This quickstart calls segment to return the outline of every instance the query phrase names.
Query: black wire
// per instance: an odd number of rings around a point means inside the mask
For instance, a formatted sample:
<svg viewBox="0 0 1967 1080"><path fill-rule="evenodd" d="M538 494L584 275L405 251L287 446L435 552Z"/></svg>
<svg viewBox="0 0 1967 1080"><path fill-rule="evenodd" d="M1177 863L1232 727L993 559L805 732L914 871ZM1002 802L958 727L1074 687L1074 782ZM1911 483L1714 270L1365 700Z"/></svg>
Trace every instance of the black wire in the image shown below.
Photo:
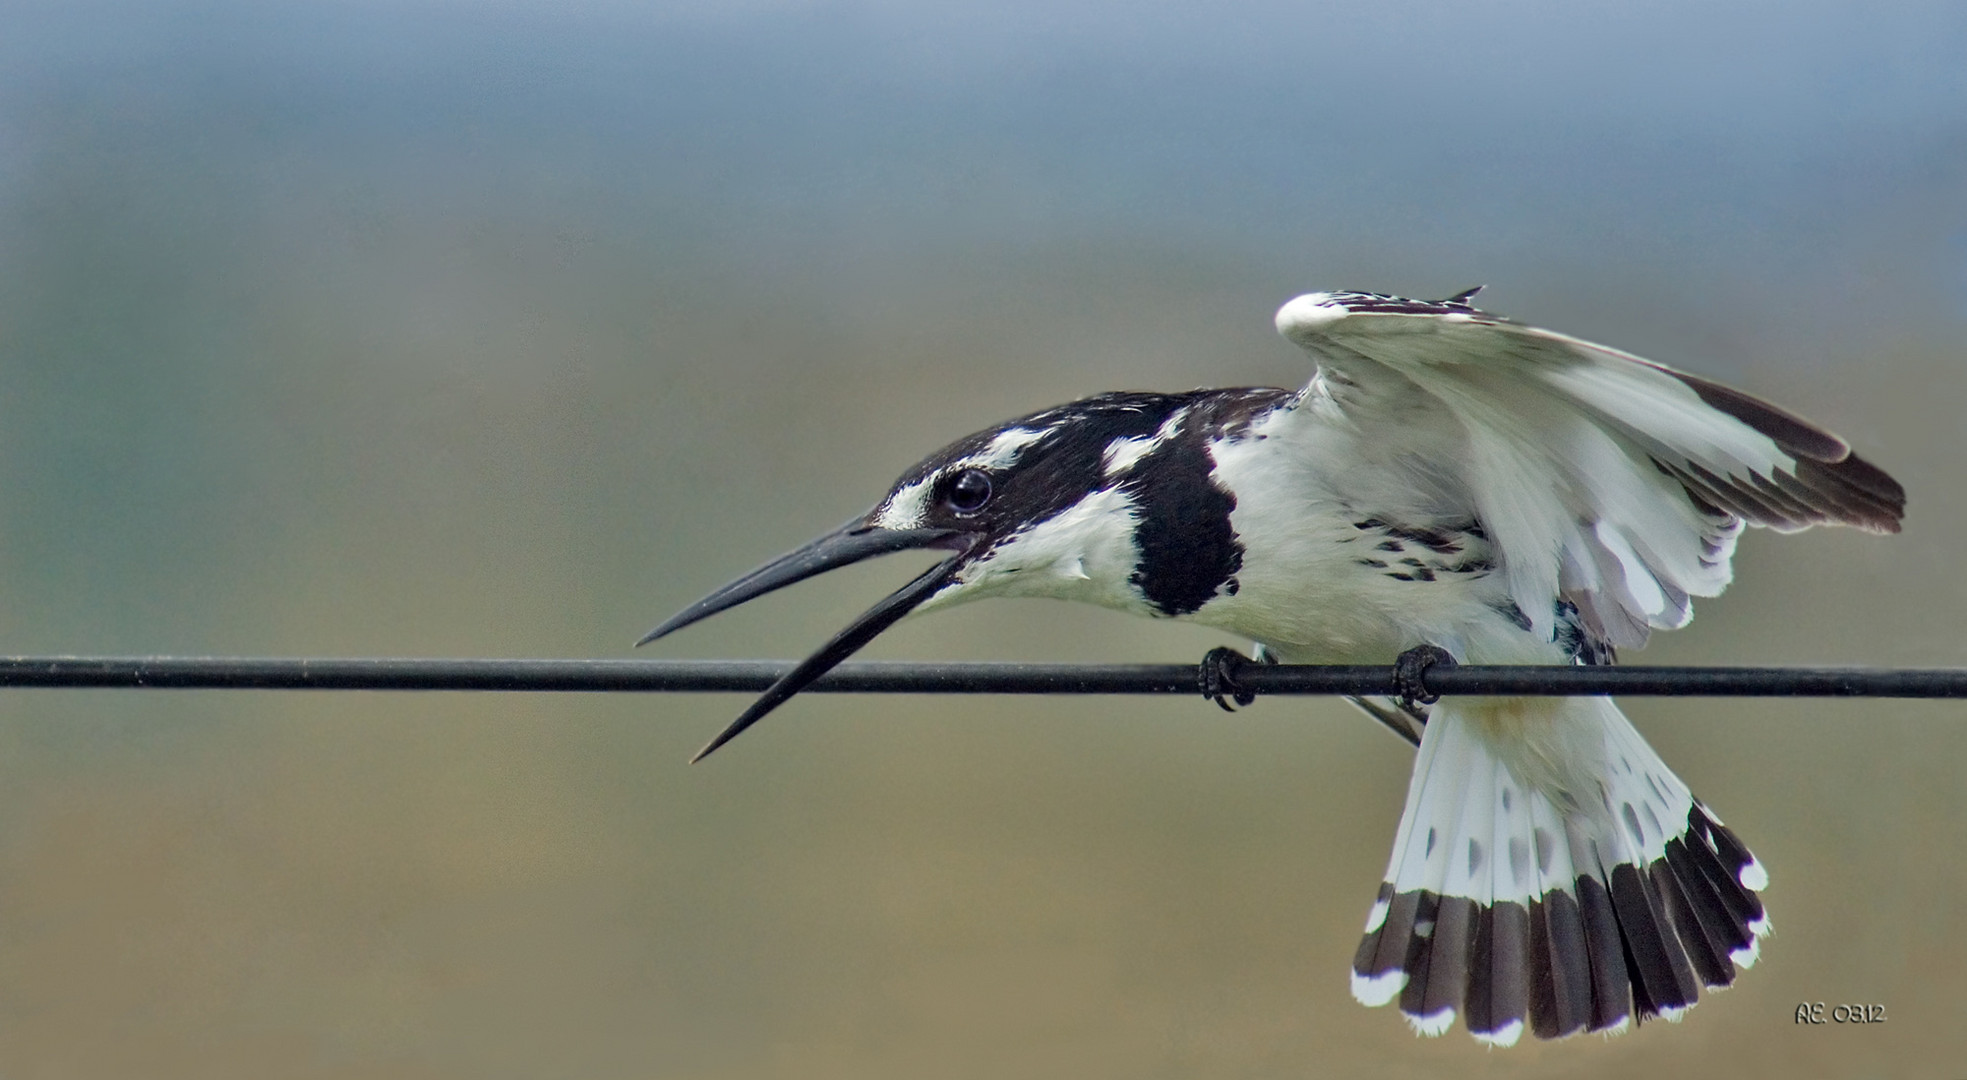
<svg viewBox="0 0 1967 1080"><path fill-rule="evenodd" d="M794 665L790 661L168 657L0 657L0 687L198 689L572 692L761 692ZM1500 666L1468 666L1428 669L1425 688L1439 694L1694 696L1852 696L1912 698L1967 698L1967 669ZM849 662L820 678L806 692L1060 694L1198 694L1201 679L1195 664L1049 664L1002 662ZM1237 688L1254 694L1398 696L1391 666L1247 666L1236 671Z"/></svg>

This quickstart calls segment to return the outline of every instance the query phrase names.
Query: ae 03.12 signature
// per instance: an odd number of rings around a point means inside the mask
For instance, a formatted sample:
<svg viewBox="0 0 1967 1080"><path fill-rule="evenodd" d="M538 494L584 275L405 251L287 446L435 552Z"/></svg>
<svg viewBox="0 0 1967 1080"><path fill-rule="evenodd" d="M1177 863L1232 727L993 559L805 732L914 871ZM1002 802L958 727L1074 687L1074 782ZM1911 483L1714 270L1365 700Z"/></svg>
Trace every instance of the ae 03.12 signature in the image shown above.
<svg viewBox="0 0 1967 1080"><path fill-rule="evenodd" d="M1822 1025L1827 1023L1851 1024L1883 1023L1887 1020L1885 1006L1881 1004L1839 1004L1827 1006L1825 1002L1805 1002L1797 1004L1794 1015L1796 1024Z"/></svg>

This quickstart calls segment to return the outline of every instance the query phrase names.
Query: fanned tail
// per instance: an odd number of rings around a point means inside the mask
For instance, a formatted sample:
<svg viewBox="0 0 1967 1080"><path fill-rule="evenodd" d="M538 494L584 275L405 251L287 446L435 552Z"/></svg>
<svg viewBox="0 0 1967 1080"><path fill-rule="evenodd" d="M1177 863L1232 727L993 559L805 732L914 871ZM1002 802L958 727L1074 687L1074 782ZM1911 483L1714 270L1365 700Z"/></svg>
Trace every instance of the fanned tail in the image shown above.
<svg viewBox="0 0 1967 1080"><path fill-rule="evenodd" d="M1390 863L1353 965L1353 995L1368 1006L1395 1001L1418 1033L1438 1036L1460 1015L1476 1039L1509 1046L1527 1029L1544 1040L1589 1031L1613 1033L1654 1016L1677 1021L1705 989L1727 988L1753 962L1770 927L1759 896L1768 879L1759 862L1667 767L1608 698L1447 700L1436 705L1425 729Z"/></svg>

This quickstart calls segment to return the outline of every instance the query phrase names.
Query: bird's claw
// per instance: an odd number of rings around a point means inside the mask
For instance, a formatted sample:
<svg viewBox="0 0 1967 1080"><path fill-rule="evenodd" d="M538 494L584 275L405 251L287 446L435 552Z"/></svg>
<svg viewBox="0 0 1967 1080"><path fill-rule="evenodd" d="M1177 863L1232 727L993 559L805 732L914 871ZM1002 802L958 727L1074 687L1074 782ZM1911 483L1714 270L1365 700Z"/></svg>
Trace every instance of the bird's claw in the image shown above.
<svg viewBox="0 0 1967 1080"><path fill-rule="evenodd" d="M1425 672L1432 667L1453 668L1458 663L1448 651L1434 644L1425 644L1406 650L1397 656L1394 665L1394 680L1400 695L1402 707L1411 711L1416 704L1431 704L1439 700L1439 695L1428 690L1424 682Z"/></svg>
<svg viewBox="0 0 1967 1080"><path fill-rule="evenodd" d="M1201 694L1204 698L1212 700L1225 711L1233 712L1239 706L1247 707L1256 701L1256 694L1241 687L1237 680L1238 673L1247 665L1254 663L1274 664L1276 662L1259 650L1259 659L1253 660L1230 647L1222 646L1207 651L1199 666Z"/></svg>

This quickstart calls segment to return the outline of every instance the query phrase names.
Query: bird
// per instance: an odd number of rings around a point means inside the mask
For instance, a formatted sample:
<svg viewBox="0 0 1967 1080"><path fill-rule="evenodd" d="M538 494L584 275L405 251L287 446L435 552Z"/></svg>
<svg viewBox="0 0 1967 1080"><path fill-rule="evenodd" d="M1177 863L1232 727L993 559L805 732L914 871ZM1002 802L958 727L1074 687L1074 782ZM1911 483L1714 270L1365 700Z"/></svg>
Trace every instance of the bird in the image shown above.
<svg viewBox="0 0 1967 1080"><path fill-rule="evenodd" d="M1049 597L1214 628L1252 642L1259 662L1393 664L1402 695L1354 702L1418 747L1392 851L1350 970L1351 993L1367 1007L1394 1003L1419 1035L1442 1035L1459 1017L1476 1040L1497 1046L1680 1019L1704 991L1725 988L1756 961L1771 925L1761 897L1770 880L1762 863L1659 757L1609 697L1432 697L1424 673L1451 664L1603 664L1692 618L1691 598L1721 594L1745 526L1789 532L1830 524L1895 534L1904 516L1904 488L1832 432L1777 405L1695 374L1478 309L1473 288L1436 302L1365 291L1312 292L1283 303L1275 327L1314 361L1306 386L1106 393L1027 414L957 440L905 471L867 513L707 595L651 631L638 645L810 576L889 552L929 548L944 558L861 615L782 677L695 756L710 755L903 617L988 597ZM1205 693L1236 696L1241 653L1218 649L1205 658Z"/></svg>

